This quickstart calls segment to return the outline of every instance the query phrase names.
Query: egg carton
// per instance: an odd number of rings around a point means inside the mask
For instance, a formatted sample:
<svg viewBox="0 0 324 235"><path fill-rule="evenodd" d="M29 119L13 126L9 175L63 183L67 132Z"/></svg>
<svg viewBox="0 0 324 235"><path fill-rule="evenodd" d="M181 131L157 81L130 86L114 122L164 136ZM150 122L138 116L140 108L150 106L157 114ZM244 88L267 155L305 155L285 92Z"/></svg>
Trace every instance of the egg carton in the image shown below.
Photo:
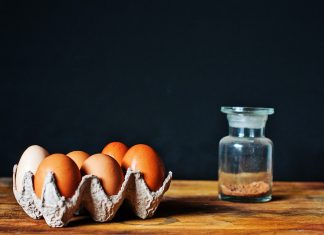
<svg viewBox="0 0 324 235"><path fill-rule="evenodd" d="M117 195L108 196L103 189L99 179L93 175L84 175L73 196L69 198L61 196L56 185L53 171L49 172L45 179L41 200L35 195L33 184L33 172L26 172L23 179L22 193L16 190L16 178L17 164L13 169L13 193L18 203L23 209L27 215L34 219L40 219L43 217L48 225L52 227L61 227L66 226L73 216L78 213L79 209L83 207L87 210L94 221L101 222L111 221L125 199L135 214L139 217L143 219L149 218L153 216L161 201L164 194L168 189L170 185L172 177L172 172L169 172L161 187L155 192L150 191L145 182L141 173L130 169L127 170L124 181Z"/></svg>

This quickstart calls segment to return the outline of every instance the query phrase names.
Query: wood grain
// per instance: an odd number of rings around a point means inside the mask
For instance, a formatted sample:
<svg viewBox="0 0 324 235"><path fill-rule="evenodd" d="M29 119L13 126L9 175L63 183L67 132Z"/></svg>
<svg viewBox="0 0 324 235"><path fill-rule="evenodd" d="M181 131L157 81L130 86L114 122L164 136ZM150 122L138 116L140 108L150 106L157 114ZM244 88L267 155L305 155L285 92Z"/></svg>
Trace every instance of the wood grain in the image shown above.
<svg viewBox="0 0 324 235"><path fill-rule="evenodd" d="M34 220L28 217L16 202L12 193L12 181L8 178L0 178L0 233L33 234L60 234L64 233L75 234L109 234L113 233L122 234L144 233L153 234L195 234L199 233L210 234L220 233L225 234L324 234L324 182L310 182L304 183L292 182L275 182L272 202L255 204L249 203L234 203L217 200L217 181L184 181L174 180L169 190L153 218L145 220L137 219L128 208L122 207L112 222L104 223L95 223L88 217L75 217L68 227L62 228L49 228L43 220Z"/></svg>

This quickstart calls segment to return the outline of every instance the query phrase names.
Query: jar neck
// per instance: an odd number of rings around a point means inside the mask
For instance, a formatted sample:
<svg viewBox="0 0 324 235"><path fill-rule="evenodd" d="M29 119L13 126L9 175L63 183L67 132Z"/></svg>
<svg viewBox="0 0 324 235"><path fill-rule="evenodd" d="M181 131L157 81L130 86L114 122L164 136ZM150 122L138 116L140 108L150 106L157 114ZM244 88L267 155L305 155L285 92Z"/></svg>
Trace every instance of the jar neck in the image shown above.
<svg viewBox="0 0 324 235"><path fill-rule="evenodd" d="M230 136L239 137L246 137L251 138L260 137L264 137L264 133L265 129L263 128L256 128L258 129L252 128L245 128L229 127L229 134Z"/></svg>

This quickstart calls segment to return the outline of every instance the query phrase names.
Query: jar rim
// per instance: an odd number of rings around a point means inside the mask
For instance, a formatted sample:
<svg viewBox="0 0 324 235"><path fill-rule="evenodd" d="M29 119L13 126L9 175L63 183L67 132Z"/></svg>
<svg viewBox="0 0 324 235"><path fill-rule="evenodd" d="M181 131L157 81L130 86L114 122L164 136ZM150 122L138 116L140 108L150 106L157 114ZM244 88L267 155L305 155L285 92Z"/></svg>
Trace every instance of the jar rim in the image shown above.
<svg viewBox="0 0 324 235"><path fill-rule="evenodd" d="M221 108L221 112L228 114L240 114L259 115L270 115L274 113L274 109L273 108L257 107L250 107L228 106L222 106Z"/></svg>

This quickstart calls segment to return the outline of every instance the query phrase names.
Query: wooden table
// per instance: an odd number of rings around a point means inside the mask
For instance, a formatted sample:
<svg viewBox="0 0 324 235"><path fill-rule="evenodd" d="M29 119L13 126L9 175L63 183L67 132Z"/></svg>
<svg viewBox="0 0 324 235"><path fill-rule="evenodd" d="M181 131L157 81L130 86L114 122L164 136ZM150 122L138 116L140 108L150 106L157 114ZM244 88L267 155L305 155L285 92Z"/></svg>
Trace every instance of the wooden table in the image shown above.
<svg viewBox="0 0 324 235"><path fill-rule="evenodd" d="M120 233L124 234L133 233L147 233L151 234L172 233L195 234L199 233L245 234L324 234L324 182L310 182L304 183L278 182L274 183L273 201L266 203L236 203L221 201L217 199L217 181L186 181L174 180L169 190L153 218L145 220L138 219L126 208L121 208L112 222L104 223L96 223L87 217L76 217L66 228L51 228L42 220L34 220L28 217L16 202L12 192L12 182L10 178L0 178L0 234L7 233L28 234L48 233L59 234L75 234Z"/></svg>

